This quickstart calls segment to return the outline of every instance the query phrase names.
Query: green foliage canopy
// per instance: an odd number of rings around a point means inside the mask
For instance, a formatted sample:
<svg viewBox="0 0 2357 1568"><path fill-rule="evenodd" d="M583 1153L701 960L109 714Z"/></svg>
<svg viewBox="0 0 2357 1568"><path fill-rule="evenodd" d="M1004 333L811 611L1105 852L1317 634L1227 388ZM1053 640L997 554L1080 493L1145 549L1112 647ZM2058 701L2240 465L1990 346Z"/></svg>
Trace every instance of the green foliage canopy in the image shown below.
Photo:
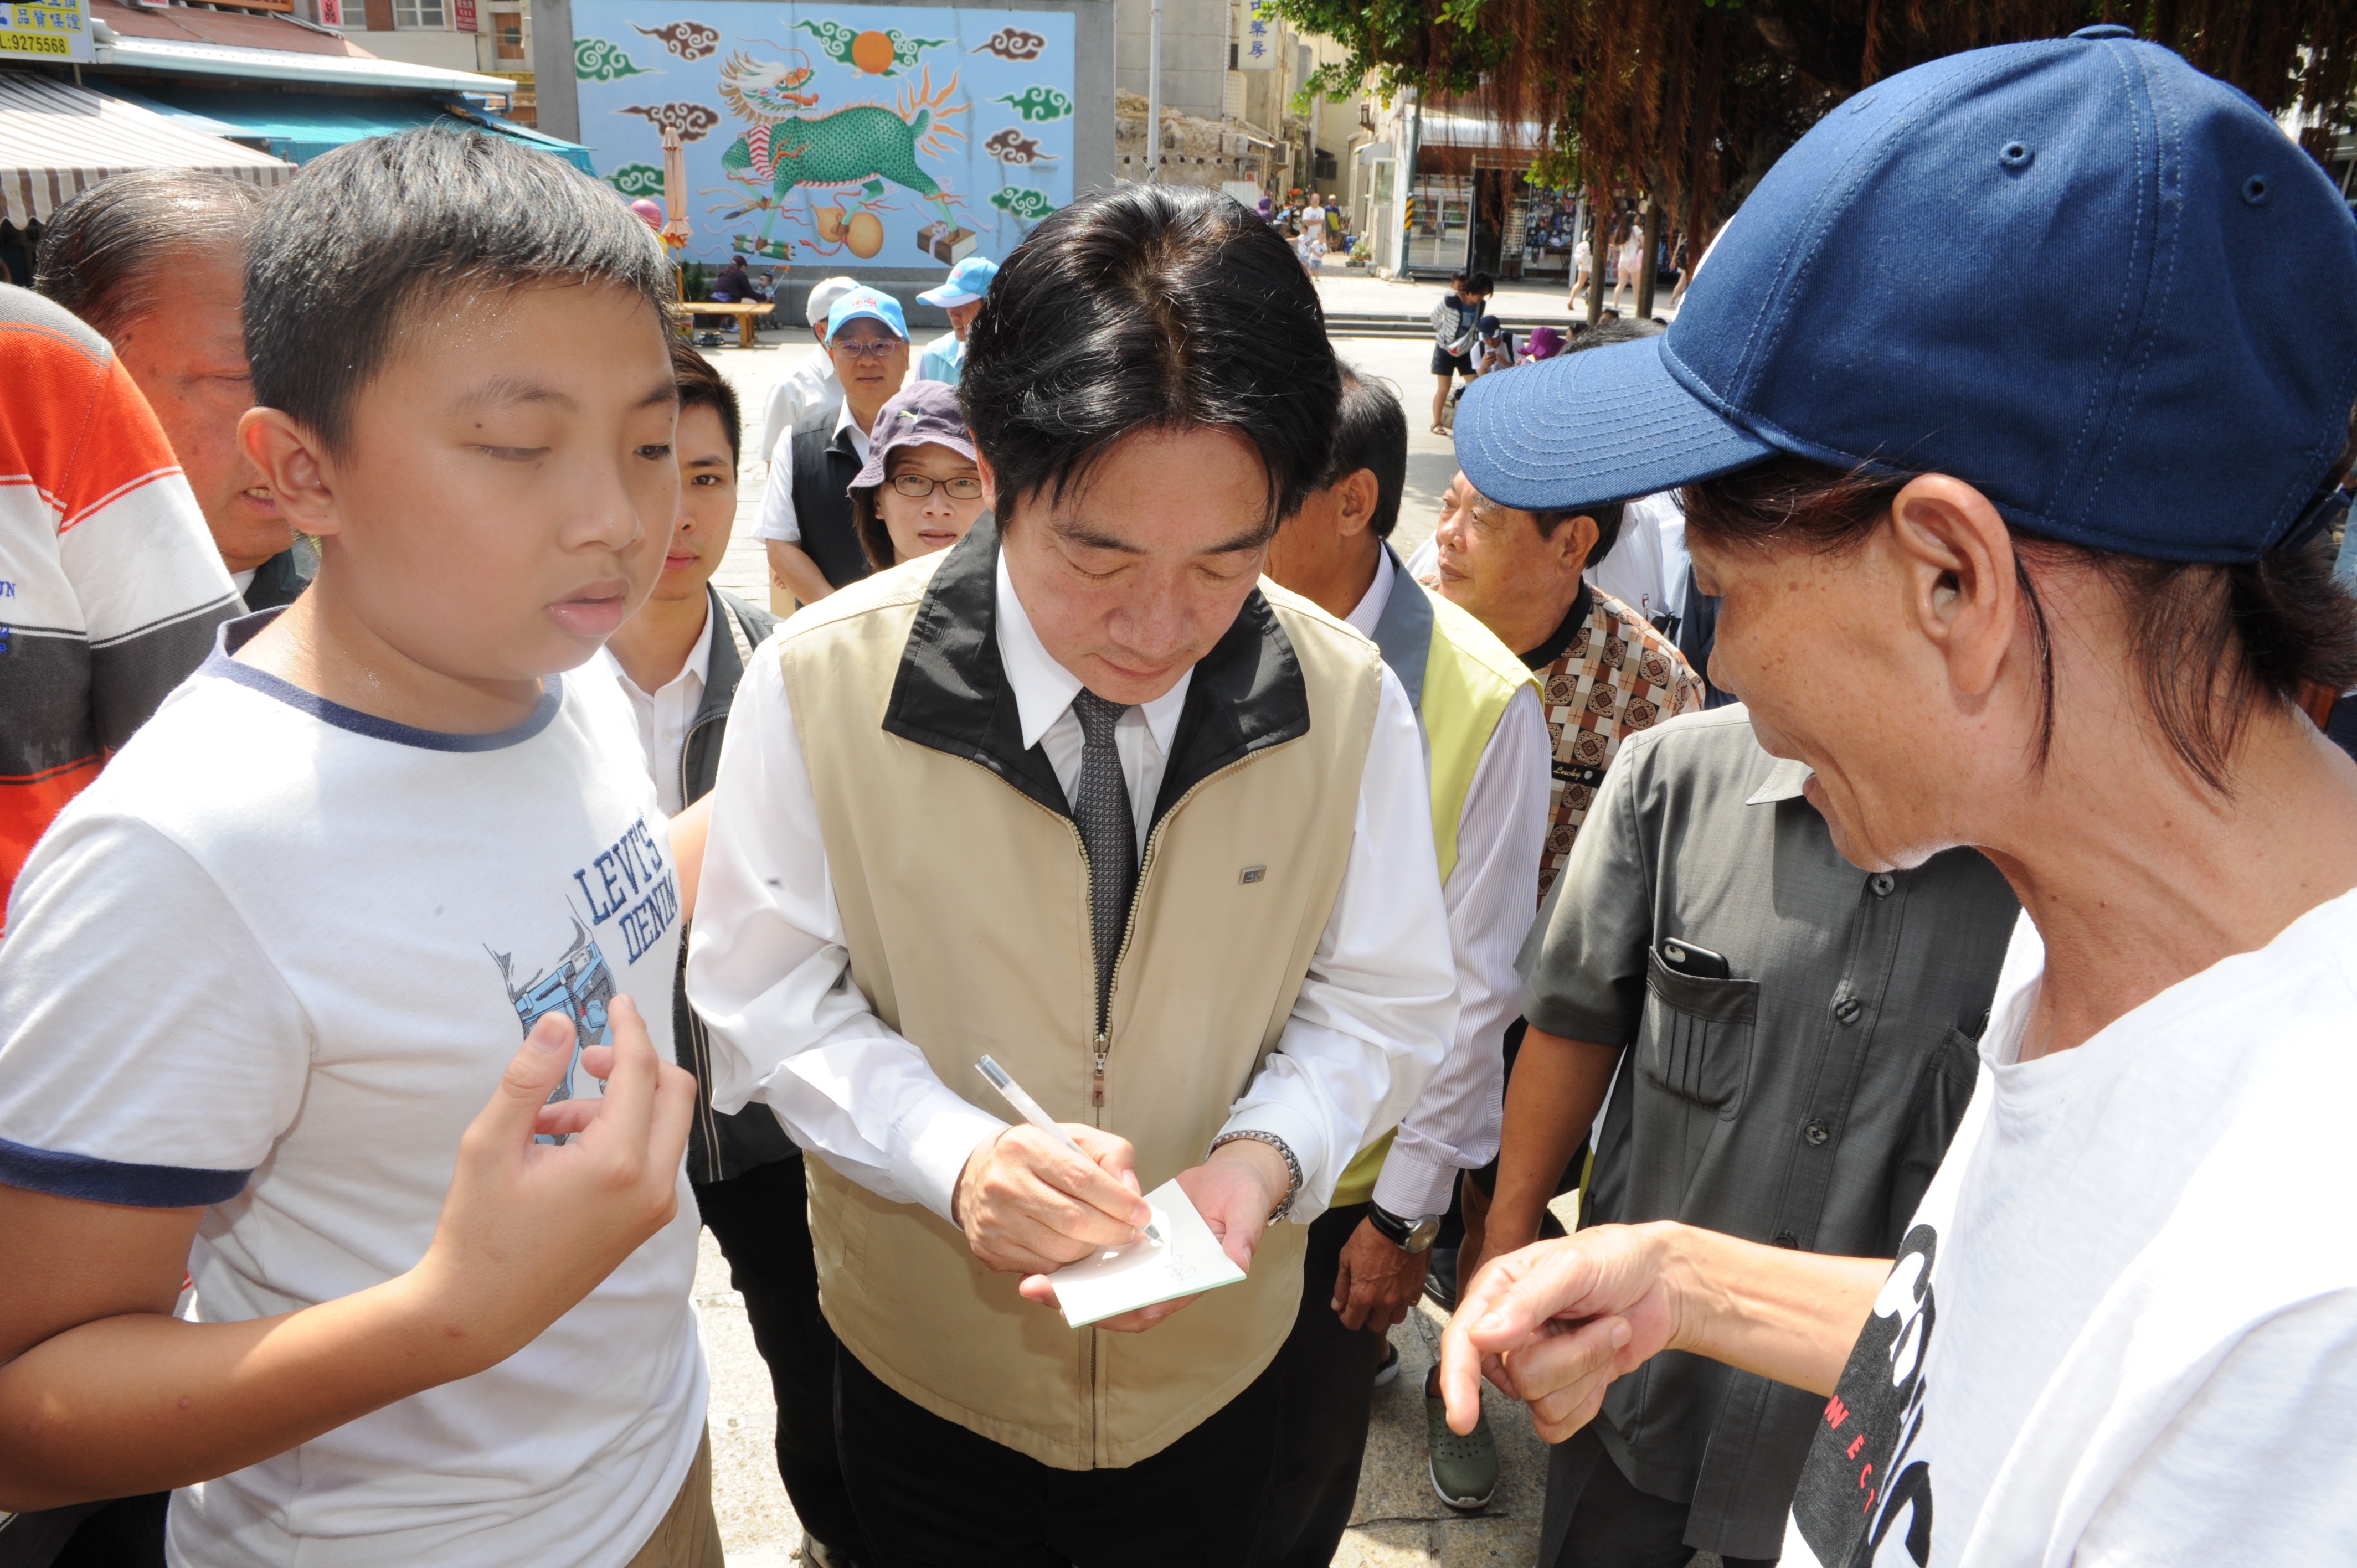
<svg viewBox="0 0 2357 1568"><path fill-rule="evenodd" d="M1878 80L1933 58L1986 45L2061 36L2096 22L2124 22L2249 93L2272 113L2297 103L2323 108L2326 125L2349 120L2357 82L2357 0L1275 0L1275 8L1299 31L1330 37L1351 50L1347 60L1324 66L1305 83L1304 96L1346 97L1370 80L1377 90L1473 98L1501 124L1537 126L1533 178L1552 186L1650 195L1699 240L1708 235L1788 145L1838 102ZM2320 155L2326 128L2305 139Z"/></svg>

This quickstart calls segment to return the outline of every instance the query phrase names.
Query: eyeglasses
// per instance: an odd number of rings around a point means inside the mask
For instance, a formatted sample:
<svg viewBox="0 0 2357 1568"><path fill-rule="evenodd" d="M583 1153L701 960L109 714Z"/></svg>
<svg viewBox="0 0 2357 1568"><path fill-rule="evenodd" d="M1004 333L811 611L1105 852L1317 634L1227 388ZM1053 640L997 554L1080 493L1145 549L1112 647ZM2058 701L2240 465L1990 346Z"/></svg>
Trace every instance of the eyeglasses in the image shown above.
<svg viewBox="0 0 2357 1568"><path fill-rule="evenodd" d="M894 477L890 482L898 493L914 499L929 499L938 487L954 499L969 500L980 498L985 493L979 477L963 476L944 480L938 480L912 473Z"/></svg>
<svg viewBox="0 0 2357 1568"><path fill-rule="evenodd" d="M883 360L898 349L904 348L905 344L897 338L866 339L837 338L830 343L830 350L842 353L855 360Z"/></svg>

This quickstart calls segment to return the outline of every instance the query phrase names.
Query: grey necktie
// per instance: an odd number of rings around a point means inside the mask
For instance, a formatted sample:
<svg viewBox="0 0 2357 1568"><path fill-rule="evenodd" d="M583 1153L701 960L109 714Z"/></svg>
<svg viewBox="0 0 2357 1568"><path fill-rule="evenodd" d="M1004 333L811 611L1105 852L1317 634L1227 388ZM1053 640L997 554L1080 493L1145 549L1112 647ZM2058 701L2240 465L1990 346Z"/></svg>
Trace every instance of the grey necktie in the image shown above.
<svg viewBox="0 0 2357 1568"><path fill-rule="evenodd" d="M1073 699L1072 709L1082 728L1084 744L1080 786L1072 803L1090 865L1099 1022L1103 1027L1114 966L1118 955L1137 874L1135 820L1115 740L1115 726L1127 709L1083 689Z"/></svg>

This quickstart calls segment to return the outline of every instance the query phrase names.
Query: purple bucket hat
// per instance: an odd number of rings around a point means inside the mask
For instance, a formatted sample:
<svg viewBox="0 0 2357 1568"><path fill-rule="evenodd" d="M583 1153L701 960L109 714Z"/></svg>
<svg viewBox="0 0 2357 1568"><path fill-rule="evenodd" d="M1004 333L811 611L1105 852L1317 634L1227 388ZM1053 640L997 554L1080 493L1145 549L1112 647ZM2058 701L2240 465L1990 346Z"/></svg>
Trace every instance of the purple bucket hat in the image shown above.
<svg viewBox="0 0 2357 1568"><path fill-rule="evenodd" d="M879 411L871 435L867 461L847 489L851 491L877 489L886 482L888 454L899 448L931 444L945 446L972 460L976 452L952 386L934 380L913 382L888 400Z"/></svg>

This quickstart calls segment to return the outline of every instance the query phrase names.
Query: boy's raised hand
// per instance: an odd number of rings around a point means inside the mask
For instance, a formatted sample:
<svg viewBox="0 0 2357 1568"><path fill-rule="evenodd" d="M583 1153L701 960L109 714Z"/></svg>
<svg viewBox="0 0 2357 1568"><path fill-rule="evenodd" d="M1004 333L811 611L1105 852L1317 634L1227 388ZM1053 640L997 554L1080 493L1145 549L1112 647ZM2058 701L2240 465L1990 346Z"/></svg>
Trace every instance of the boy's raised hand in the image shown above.
<svg viewBox="0 0 2357 1568"><path fill-rule="evenodd" d="M693 1075L657 1056L634 1002L619 996L608 1006L615 1046L584 1051L583 1068L606 1080L604 1098L547 1101L571 1061L575 1025L562 1014L541 1018L509 1064L498 1090L464 1134L449 1189L428 1252L408 1278L426 1308L449 1335L476 1337L486 1367L520 1348L584 1297L639 1246L671 1220L676 1208L676 1185L697 1090ZM562 1145L534 1143L536 1133L576 1133Z"/></svg>

